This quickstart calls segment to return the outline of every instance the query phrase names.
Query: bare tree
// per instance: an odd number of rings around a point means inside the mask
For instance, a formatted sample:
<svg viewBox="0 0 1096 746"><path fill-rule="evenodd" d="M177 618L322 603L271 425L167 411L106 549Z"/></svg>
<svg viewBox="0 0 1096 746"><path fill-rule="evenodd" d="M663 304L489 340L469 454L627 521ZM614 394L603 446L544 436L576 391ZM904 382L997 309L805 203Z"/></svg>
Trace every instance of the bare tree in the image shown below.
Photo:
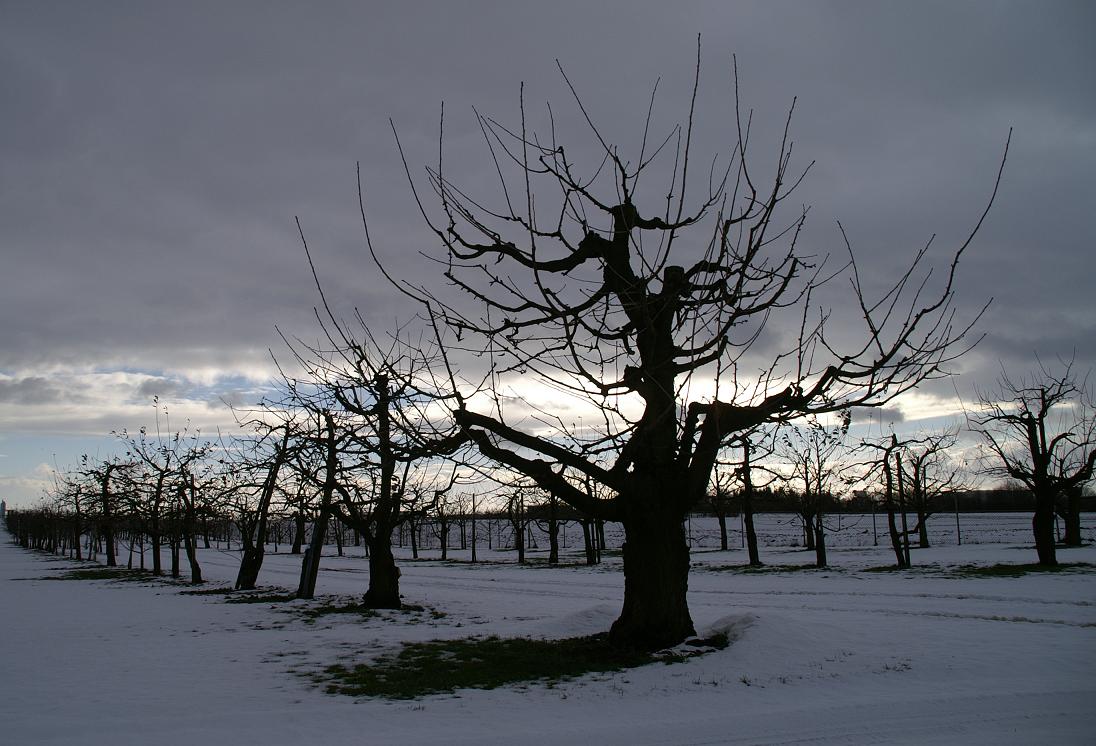
<svg viewBox="0 0 1096 746"><path fill-rule="evenodd" d="M906 512L906 490L902 460L903 449L918 441L901 440L893 433L879 440L863 439L857 449L875 455L866 461L850 465L850 468L863 470L858 479L869 481L881 478L883 489L883 503L887 517L888 533L896 559L896 566L900 569L911 567L911 560ZM901 529L898 524L899 515L901 519Z"/></svg>
<svg viewBox="0 0 1096 746"><path fill-rule="evenodd" d="M970 486L964 479L965 472L962 466L950 457L949 452L958 443L958 427L939 432L928 434L919 439L909 442L904 449L905 495L911 508L917 514L917 522L910 532L917 534L920 548L928 548L930 544L927 528L927 521L939 507L942 499L955 493L969 490Z"/></svg>
<svg viewBox="0 0 1096 746"><path fill-rule="evenodd" d="M775 447L775 442L772 434L768 434L760 427L741 434L728 447L740 451L739 460L730 462L734 467L730 476L741 485L739 493L745 544L747 548L749 565L756 567L761 566L755 523L755 505L754 501L758 487L766 488L781 477L769 467L758 464L759 460L772 455ZM725 545L725 532L721 524L721 543ZM758 484L760 473L762 482Z"/></svg>
<svg viewBox="0 0 1096 746"><path fill-rule="evenodd" d="M249 444L248 452L238 461L232 464L234 473L245 477L235 484L232 491L236 504L234 513L242 544L241 561L235 585L236 590L254 590L264 559L267 529L272 504L279 487L279 474L292 455L291 439L295 433L294 421L287 416L272 426L261 418L253 419L253 427L260 428L261 437Z"/></svg>
<svg viewBox="0 0 1096 746"><path fill-rule="evenodd" d="M775 155L775 172L765 185L749 164L751 117L737 113L729 128L739 133L726 163L712 160L702 194L688 211L686 198L699 188L692 142L700 50L687 122L672 126L664 139L649 139L655 96L647 110L639 152L628 158L603 133L569 79L563 76L599 153L582 173L559 138L550 106L546 135L527 124L523 92L518 123L510 126L477 114L499 186L497 204L470 195L443 171L444 137L426 179L439 204L433 220L409 171L416 199L444 251L439 261L450 292L392 281L422 304L448 350L456 422L482 453L588 515L624 525L625 601L609 637L615 645L652 649L677 643L695 633L686 598L690 558L682 519L704 497L719 449L752 427L850 407L881 405L927 378L945 373L949 363L968 348L971 323L957 321L952 302L957 263L983 220L958 247L935 287L922 270L928 246L917 252L911 266L877 296L862 283L847 240L850 311L863 322L859 341L848 345L827 332L829 313L815 302L819 286L839 275L797 248L807 209L780 216L806 171L791 170L790 112ZM599 427L574 426L561 407L520 400L506 384L520 374L556 393L585 399ZM755 376L756 360L746 358L772 315L791 310L798 332L786 350L772 355ZM453 369L471 370L470 354L490 362L486 389L459 385ZM656 163L666 166L661 185L651 186ZM609 497L581 488L585 479L596 483ZM641 207L656 198L661 206Z"/></svg>
<svg viewBox="0 0 1096 746"><path fill-rule="evenodd" d="M1071 509L1070 500L1092 476L1096 462L1096 401L1087 377L1077 377L1070 362L1055 372L1040 364L1039 370L1024 378L1013 378L1003 372L995 390L979 394L979 412L970 416L971 428L980 435L987 452L983 467L987 474L1016 480L1024 484L1034 498L1033 530L1039 564L1057 565L1055 541L1055 512L1062 511L1067 517L1067 531L1079 543L1079 500Z"/></svg>
<svg viewBox="0 0 1096 746"><path fill-rule="evenodd" d="M812 416L801 426L785 426L779 437L779 455L791 465L790 483L797 483L802 489L798 496L798 511L802 522L806 546L815 551L817 568L827 566L825 522L826 507L834 501L834 491L838 486L844 466L842 458L846 449L844 441L851 423L851 412L843 409L836 424L827 427Z"/></svg>
<svg viewBox="0 0 1096 746"><path fill-rule="evenodd" d="M155 398L156 422L154 433L144 426L134 435L124 429L114 433L126 446L126 458L135 463L134 476L140 483L146 498L143 503L151 546L154 575L162 575L161 547L163 542L165 513L172 500L172 489L177 490L186 481L190 470L210 453L211 445L199 441L200 434L185 428L173 432L162 433L159 426L160 404Z"/></svg>
<svg viewBox="0 0 1096 746"><path fill-rule="evenodd" d="M118 524L117 507L120 500L119 486L126 474L133 469L134 463L113 457L99 460L92 460L87 454L81 457L81 466L77 474L90 488L87 492L90 499L87 503L95 528L95 543L102 542L106 557L106 565L113 568L117 565L116 531Z"/></svg>
<svg viewBox="0 0 1096 746"><path fill-rule="evenodd" d="M707 508L717 520L720 534L720 551L727 551L729 547L727 524L727 517L735 511L735 493L732 474L716 468L713 472L712 484L705 499L703 507Z"/></svg>

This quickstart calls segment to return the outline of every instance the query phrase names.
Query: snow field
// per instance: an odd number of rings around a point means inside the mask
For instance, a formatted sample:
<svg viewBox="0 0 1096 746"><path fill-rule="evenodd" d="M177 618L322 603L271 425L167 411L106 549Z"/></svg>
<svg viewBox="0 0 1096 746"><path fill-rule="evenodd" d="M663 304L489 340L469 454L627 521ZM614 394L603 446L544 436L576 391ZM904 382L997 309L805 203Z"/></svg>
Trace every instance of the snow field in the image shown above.
<svg viewBox="0 0 1096 746"><path fill-rule="evenodd" d="M546 686L538 683L489 691L469 690L402 703L325 695L307 676L334 662L354 663L397 648L401 642L478 635L565 637L607 630L620 607L623 585L618 557L610 552L602 566L545 567L545 549L531 552L534 566L515 566L512 552L480 550L485 563L469 566L466 552L449 550L457 562L442 563L427 549L419 561L401 557L405 601L425 607L423 612L383 612L370 619L340 613L309 622L289 604L226 604L219 595L183 595L187 587L127 582L44 580L76 564L0 543L0 744L189 744L210 740L243 744L309 742L371 744L402 743L841 744L845 743L1090 744L1096 735L1096 572L1092 569L1017 577L972 577L953 572L960 565L1028 564L1035 560L1030 542L988 543L1011 534L1011 516L971 517L964 544L913 551L914 570L869 572L894 561L884 535L879 546L857 546L832 542L828 570L777 568L811 563L814 553L762 544L763 573L744 573L745 552L714 550L705 538L694 548L689 600L698 630L728 629L734 641L727 649L671 666L660 664ZM324 556L316 593L348 602L365 591L368 570L360 551L348 546L344 557ZM295 588L300 557L269 553L259 581L263 587ZM200 550L207 586L230 585L239 563L236 551ZM1059 551L1062 563L1096 563L1096 546ZM709 537L716 523L694 518L694 529ZM571 541L564 561L579 563L581 550Z"/></svg>

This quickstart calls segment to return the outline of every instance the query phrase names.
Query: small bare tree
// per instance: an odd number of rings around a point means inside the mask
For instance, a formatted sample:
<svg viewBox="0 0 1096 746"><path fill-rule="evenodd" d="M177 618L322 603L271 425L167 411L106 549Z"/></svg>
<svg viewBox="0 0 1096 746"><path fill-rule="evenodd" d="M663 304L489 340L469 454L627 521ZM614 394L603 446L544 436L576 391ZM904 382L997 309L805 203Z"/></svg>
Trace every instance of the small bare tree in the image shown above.
<svg viewBox="0 0 1096 746"><path fill-rule="evenodd" d="M1013 378L1003 372L994 391L979 394L979 412L970 416L971 428L980 435L986 451L983 467L986 474L1020 481L1031 493L1035 502L1033 530L1039 564L1057 565L1055 533L1055 512L1062 511L1067 517L1067 525L1080 543L1079 500L1071 508L1070 499L1080 495L1080 488L1092 478L1096 459L1096 399L1087 376L1077 377L1070 360L1060 371L1053 371L1040 364L1039 370L1024 378Z"/></svg>
<svg viewBox="0 0 1096 746"><path fill-rule="evenodd" d="M802 488L797 498L798 510L803 528L806 547L815 551L817 568L827 566L825 522L826 508L834 499L844 466L842 459L845 454L845 438L851 423L851 413L844 409L835 425L827 426L812 417L803 424L784 427L778 438L778 454L792 467L787 481Z"/></svg>
<svg viewBox="0 0 1096 746"><path fill-rule="evenodd" d="M966 473L962 465L951 458L950 452L957 444L959 431L957 427L940 432L930 433L905 446L904 479L905 496L911 508L917 515L917 522L910 532L918 534L918 543L921 549L930 547L927 525L928 519L939 509L941 502L945 497L969 490L971 486L965 481Z"/></svg>

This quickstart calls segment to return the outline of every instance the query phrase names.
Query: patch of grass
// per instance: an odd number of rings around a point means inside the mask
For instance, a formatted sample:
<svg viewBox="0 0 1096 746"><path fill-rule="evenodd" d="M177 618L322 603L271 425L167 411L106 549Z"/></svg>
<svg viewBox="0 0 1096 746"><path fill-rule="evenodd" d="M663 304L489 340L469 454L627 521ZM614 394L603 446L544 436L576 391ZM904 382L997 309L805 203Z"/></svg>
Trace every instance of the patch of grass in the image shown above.
<svg viewBox="0 0 1096 746"><path fill-rule="evenodd" d="M865 568L864 567L863 572L876 573L896 572L904 570L912 570L917 569L924 570L928 569L937 570L939 569L934 567L930 568L921 567L917 568L912 567L908 568L901 568L896 565L886 565L882 566L876 566Z"/></svg>
<svg viewBox="0 0 1096 746"><path fill-rule="evenodd" d="M1035 564L998 564L985 566L965 565L950 568L944 572L945 576L958 578L965 577L1008 577L1012 578L1021 577L1028 574L1054 574L1059 573L1066 574L1089 573L1096 570L1096 564L1083 563L1065 563L1054 566Z"/></svg>
<svg viewBox="0 0 1096 746"><path fill-rule="evenodd" d="M187 590L181 591L179 595L213 596L218 595L228 595L234 593L233 588L207 588L209 589Z"/></svg>
<svg viewBox="0 0 1096 746"><path fill-rule="evenodd" d="M331 665L323 671L326 692L354 696L409 699L466 688L491 689L510 684L539 681L556 682L590 673L617 671L653 662L657 658L649 653L622 651L609 647L606 634L556 640L489 637L415 643L405 643L400 652L382 657L371 663L348 666L341 664Z"/></svg>
<svg viewBox="0 0 1096 746"><path fill-rule="evenodd" d="M875 573L904 572L925 575L934 575L945 578L983 578L1002 577L1015 578L1030 574L1060 573L1071 574L1084 573L1096 571L1096 564L1081 562L1079 563L1063 563L1056 566L1049 566L1037 564L1016 564L1000 563L992 565L974 565L942 566L938 564L916 565L906 568L899 568L895 565L888 565L865 568L863 572Z"/></svg>
<svg viewBox="0 0 1096 746"><path fill-rule="evenodd" d="M364 618L370 618L378 616L378 611L361 603L348 603L344 604L332 603L326 603L321 605L302 608L294 610L302 615L307 623L313 623L319 618L330 615L345 614L354 614Z"/></svg>
<svg viewBox="0 0 1096 746"><path fill-rule="evenodd" d="M761 565L757 566L745 565L716 565L706 566L702 564L696 564L693 569L707 570L713 572L730 572L746 574L761 574L806 571L841 572L841 568L827 566L819 568L813 564L791 565L787 564L781 565Z"/></svg>
<svg viewBox="0 0 1096 746"><path fill-rule="evenodd" d="M251 604L282 603L296 600L297 596L293 593L269 593L261 594L246 592L241 592L240 595L230 595L225 598L225 603L240 604Z"/></svg>
<svg viewBox="0 0 1096 746"><path fill-rule="evenodd" d="M65 571L62 575L48 576L41 579L48 580L99 580L122 581L147 581L170 582L167 578L155 576L152 571L122 568L118 567L90 567Z"/></svg>
<svg viewBox="0 0 1096 746"><path fill-rule="evenodd" d="M450 693L461 688L492 689L507 685L540 682L553 689L559 682L592 673L615 672L660 661L670 665L729 646L730 637L721 631L707 638L689 640L676 648L656 653L618 649L609 645L607 634L554 640L518 638L480 637L404 644L398 652L383 656L370 663L352 665L334 664L312 679L329 693L390 699L412 699L433 694Z"/></svg>

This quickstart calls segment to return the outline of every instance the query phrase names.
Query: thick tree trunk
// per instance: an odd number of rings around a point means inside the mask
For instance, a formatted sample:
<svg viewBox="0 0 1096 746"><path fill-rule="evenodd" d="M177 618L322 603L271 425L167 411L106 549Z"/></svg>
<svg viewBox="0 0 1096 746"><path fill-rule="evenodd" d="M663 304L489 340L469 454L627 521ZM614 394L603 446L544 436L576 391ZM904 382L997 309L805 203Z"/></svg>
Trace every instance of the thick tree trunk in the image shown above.
<svg viewBox="0 0 1096 746"><path fill-rule="evenodd" d="M1065 534L1062 542L1067 546L1082 546L1080 505L1082 496L1080 488L1068 490L1065 504L1058 512L1062 518L1065 528Z"/></svg>
<svg viewBox="0 0 1096 746"><path fill-rule="evenodd" d="M302 564L301 576L297 593L297 598L310 599L314 597L323 545L327 527L328 517L327 505L322 503L321 508L313 525L313 532L309 546L305 549Z"/></svg>
<svg viewBox="0 0 1096 746"><path fill-rule="evenodd" d="M727 529L726 515L721 512L717 514L717 519L720 532L720 547L722 551L727 551L729 547Z"/></svg>
<svg viewBox="0 0 1096 746"><path fill-rule="evenodd" d="M264 558L264 548L261 543L257 545L245 546L242 553L241 562L234 588L237 590L255 590L257 580Z"/></svg>
<svg viewBox="0 0 1096 746"><path fill-rule="evenodd" d="M922 510L918 510L918 524L917 528L919 539L919 547L923 549L930 548L930 544L927 529L927 524L928 514Z"/></svg>
<svg viewBox="0 0 1096 746"><path fill-rule="evenodd" d="M1055 509L1053 495L1036 495L1036 508L1033 520L1033 530L1039 565L1057 566L1055 539Z"/></svg>
<svg viewBox="0 0 1096 746"><path fill-rule="evenodd" d="M402 605L399 583L401 573L394 560L391 543L391 527L386 531L381 530L370 544L369 569L369 586L363 600L364 604L372 608L400 609Z"/></svg>
<svg viewBox="0 0 1096 746"><path fill-rule="evenodd" d="M670 512L637 505L624 519L625 541L622 549L625 579L624 605L620 616L613 624L610 633L610 642L617 647L646 650L656 650L676 645L695 633L687 602L688 578L690 561L686 534L679 515Z"/></svg>

